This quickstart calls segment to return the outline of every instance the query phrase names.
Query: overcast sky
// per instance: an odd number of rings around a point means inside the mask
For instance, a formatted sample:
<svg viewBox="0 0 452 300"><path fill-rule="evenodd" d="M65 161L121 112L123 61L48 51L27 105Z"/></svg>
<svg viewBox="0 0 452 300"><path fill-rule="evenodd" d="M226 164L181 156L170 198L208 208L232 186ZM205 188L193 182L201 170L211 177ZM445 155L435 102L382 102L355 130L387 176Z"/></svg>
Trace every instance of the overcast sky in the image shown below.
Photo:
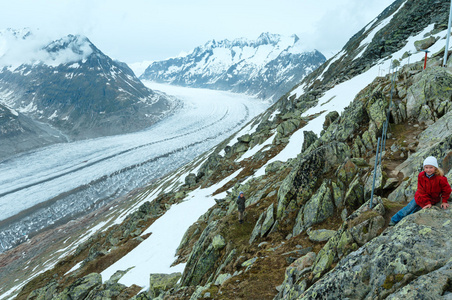
<svg viewBox="0 0 452 300"><path fill-rule="evenodd" d="M144 61L161 60L179 55L211 40L233 39L243 37L255 39L263 32L276 33L286 35L297 34L306 44L306 48L319 50L328 58L340 50L350 37L366 25L395 0L248 0L172 0L121 0L0 0L0 29L28 27L32 29L39 29L40 33L57 37L69 34L81 34L86 36L103 52L113 58L129 63Z"/></svg>

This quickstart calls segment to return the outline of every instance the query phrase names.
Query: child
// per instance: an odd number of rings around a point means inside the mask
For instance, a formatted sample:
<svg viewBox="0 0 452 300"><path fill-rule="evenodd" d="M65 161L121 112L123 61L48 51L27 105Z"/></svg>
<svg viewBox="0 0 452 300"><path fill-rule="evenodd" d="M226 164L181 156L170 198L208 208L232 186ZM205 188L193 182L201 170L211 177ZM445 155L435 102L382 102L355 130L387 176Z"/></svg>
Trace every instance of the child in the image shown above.
<svg viewBox="0 0 452 300"><path fill-rule="evenodd" d="M420 172L418 176L418 187L413 200L408 205L403 208L392 217L389 226L393 226L399 222L403 218L422 209L427 209L431 207L442 200L441 208L445 209L449 208L448 199L451 193L451 188L443 172L439 167L435 157L429 156L424 161L423 165L424 171Z"/></svg>
<svg viewBox="0 0 452 300"><path fill-rule="evenodd" d="M245 200L244 193L240 191L237 201L239 216L239 223L243 223L243 219L245 208Z"/></svg>

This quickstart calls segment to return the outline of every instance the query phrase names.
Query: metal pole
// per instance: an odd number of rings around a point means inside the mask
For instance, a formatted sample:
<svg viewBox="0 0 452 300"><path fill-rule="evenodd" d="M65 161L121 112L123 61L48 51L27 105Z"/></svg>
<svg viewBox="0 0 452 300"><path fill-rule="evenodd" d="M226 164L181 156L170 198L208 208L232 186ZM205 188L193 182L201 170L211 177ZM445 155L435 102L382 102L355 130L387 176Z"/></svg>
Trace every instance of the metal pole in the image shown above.
<svg viewBox="0 0 452 300"><path fill-rule="evenodd" d="M424 65L424 70L426 67L427 61L427 57L428 51L425 50L425 54Z"/></svg>
<svg viewBox="0 0 452 300"><path fill-rule="evenodd" d="M448 24L448 29L447 33L446 44L444 54L443 67L445 67L447 62L448 51L449 47L449 41L451 29L452 19L452 0L451 1L450 10Z"/></svg>
<svg viewBox="0 0 452 300"><path fill-rule="evenodd" d="M372 209L373 198L374 194L375 184L377 169L378 162L379 158L379 150L380 142L381 138L379 137L377 142L377 146L376 157L374 167L374 172L372 188L371 197L370 201L369 208Z"/></svg>

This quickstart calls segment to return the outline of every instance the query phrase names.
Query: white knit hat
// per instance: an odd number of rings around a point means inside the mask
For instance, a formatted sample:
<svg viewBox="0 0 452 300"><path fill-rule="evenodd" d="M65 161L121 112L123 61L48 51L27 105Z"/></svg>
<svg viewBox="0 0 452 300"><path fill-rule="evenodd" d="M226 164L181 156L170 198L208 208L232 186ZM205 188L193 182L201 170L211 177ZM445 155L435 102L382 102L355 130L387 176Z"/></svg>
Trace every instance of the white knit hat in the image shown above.
<svg viewBox="0 0 452 300"><path fill-rule="evenodd" d="M430 165L435 167L438 168L438 166L437 159L435 157L431 156L427 157L424 161L423 166L425 167L426 165Z"/></svg>

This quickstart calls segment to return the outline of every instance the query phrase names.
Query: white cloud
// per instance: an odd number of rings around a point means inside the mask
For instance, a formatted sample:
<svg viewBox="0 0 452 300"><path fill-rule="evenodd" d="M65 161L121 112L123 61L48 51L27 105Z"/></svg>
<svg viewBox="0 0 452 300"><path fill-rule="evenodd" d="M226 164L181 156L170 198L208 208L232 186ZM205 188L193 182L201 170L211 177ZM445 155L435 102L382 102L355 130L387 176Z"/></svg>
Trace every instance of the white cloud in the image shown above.
<svg viewBox="0 0 452 300"><path fill-rule="evenodd" d="M310 44L328 56L328 51L339 51L347 40L375 17L393 1L389 0L345 0L341 1L331 0L303 1L296 0L264 1L251 0L247 1L232 0L224 1L215 1L199 0L189 1L175 0L161 1L131 0L127 1L109 0L90 1L86 0L51 0L43 1L24 0L0 3L0 29L10 27L18 28L25 27L38 28L47 33L57 33L61 36L71 33L85 35L105 53L113 58L129 62L148 60L159 60L176 56L182 51L188 52L211 39L232 39L243 37L256 39L263 31L285 35L297 34L305 43Z"/></svg>
<svg viewBox="0 0 452 300"><path fill-rule="evenodd" d="M57 41L53 42L52 38L43 35L39 32L26 34L28 31L23 30L19 34L10 30L2 30L0 33L0 67L6 66L12 70L25 63L29 64L44 63L53 66L57 66L61 64L82 60L93 52L87 40L82 37L77 37L73 42L69 36L63 37ZM67 47L55 52L49 52L43 48L49 45L54 46L62 45L64 43L72 43L72 47ZM76 54L73 48L77 50Z"/></svg>

